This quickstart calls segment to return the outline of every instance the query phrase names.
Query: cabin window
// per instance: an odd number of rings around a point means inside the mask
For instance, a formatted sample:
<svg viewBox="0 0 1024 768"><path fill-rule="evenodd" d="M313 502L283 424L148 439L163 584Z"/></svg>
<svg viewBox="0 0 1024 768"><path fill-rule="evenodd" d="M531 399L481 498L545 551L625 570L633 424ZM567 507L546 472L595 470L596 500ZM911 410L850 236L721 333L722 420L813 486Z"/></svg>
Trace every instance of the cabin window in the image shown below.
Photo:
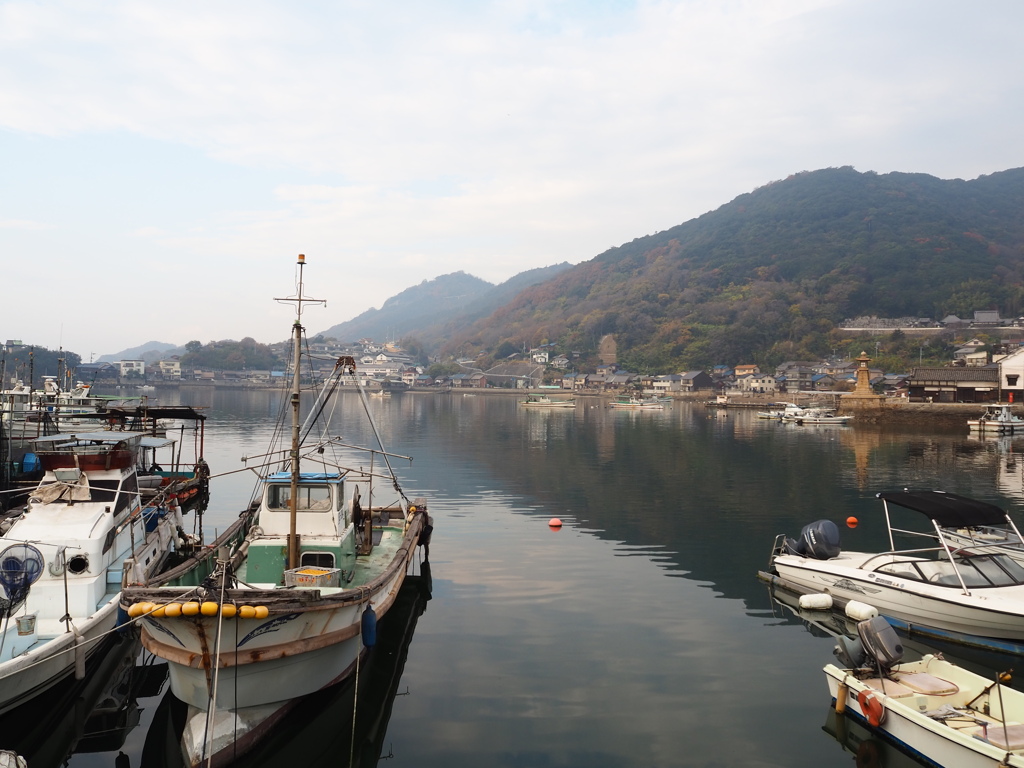
<svg viewBox="0 0 1024 768"><path fill-rule="evenodd" d="M332 569L335 568L335 558L333 553L329 552L302 552L300 563L301 567L312 567Z"/></svg>
<svg viewBox="0 0 1024 768"><path fill-rule="evenodd" d="M331 511L331 496L329 486L325 485L310 486L300 485L297 490L298 494L296 507L297 511ZM287 485L271 485L268 491L268 507L272 509L290 510L291 487Z"/></svg>

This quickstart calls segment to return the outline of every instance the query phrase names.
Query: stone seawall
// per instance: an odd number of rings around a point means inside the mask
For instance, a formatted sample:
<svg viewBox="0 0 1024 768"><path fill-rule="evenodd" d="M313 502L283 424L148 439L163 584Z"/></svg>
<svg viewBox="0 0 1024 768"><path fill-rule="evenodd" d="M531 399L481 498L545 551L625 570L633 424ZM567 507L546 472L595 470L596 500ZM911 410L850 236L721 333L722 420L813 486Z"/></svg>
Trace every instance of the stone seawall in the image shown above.
<svg viewBox="0 0 1024 768"><path fill-rule="evenodd" d="M966 426L967 419L980 417L986 411L986 403L936 403L910 402L903 399L883 398L876 403L860 403L853 399L840 398L840 412L854 415L854 423L930 424L941 424L945 426ZM1015 414L1024 416L1024 406L1015 405L1011 408Z"/></svg>

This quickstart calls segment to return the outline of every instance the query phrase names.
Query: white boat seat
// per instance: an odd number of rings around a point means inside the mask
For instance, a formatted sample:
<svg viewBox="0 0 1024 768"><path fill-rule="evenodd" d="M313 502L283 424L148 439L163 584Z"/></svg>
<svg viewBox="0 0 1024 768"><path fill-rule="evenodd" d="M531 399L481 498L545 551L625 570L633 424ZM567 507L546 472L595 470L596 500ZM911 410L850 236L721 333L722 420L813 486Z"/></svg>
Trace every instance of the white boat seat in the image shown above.
<svg viewBox="0 0 1024 768"><path fill-rule="evenodd" d="M904 673L896 672L894 676L900 684L918 693L933 696L944 696L956 693L959 689L955 683L936 677L926 672Z"/></svg>
<svg viewBox="0 0 1024 768"><path fill-rule="evenodd" d="M1013 751L1024 749L1024 724L1008 724L1004 726L998 723L987 724L987 728L979 727L970 734L975 738L987 742L1004 751Z"/></svg>
<svg viewBox="0 0 1024 768"><path fill-rule="evenodd" d="M916 695L915 691L901 684L890 679L869 678L860 681L865 685L886 695L892 698L902 698Z"/></svg>

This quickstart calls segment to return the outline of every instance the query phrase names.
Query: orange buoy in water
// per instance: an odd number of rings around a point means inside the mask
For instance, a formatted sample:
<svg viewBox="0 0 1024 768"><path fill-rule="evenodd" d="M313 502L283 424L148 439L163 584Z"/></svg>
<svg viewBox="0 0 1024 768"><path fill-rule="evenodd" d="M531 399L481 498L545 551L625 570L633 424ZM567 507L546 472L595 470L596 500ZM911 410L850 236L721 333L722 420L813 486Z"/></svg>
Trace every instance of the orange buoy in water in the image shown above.
<svg viewBox="0 0 1024 768"><path fill-rule="evenodd" d="M855 516L849 516L846 521L848 528L856 528L859 522Z"/></svg>
<svg viewBox="0 0 1024 768"><path fill-rule="evenodd" d="M562 527L562 522L559 518L555 517L549 520L549 526L553 529L558 529Z"/></svg>

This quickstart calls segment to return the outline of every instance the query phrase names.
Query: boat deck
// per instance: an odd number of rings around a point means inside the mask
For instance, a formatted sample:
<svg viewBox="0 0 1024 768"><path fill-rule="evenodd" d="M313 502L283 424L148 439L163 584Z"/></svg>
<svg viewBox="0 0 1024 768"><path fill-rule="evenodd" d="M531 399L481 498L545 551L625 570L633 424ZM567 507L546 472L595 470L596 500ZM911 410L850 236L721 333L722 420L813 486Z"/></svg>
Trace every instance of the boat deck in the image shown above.
<svg viewBox="0 0 1024 768"><path fill-rule="evenodd" d="M401 547L404 536L404 528L402 518L397 518L394 522L373 530L374 547L368 555L357 555L353 580L345 587L351 588L367 583L378 577L394 558L397 550Z"/></svg>

